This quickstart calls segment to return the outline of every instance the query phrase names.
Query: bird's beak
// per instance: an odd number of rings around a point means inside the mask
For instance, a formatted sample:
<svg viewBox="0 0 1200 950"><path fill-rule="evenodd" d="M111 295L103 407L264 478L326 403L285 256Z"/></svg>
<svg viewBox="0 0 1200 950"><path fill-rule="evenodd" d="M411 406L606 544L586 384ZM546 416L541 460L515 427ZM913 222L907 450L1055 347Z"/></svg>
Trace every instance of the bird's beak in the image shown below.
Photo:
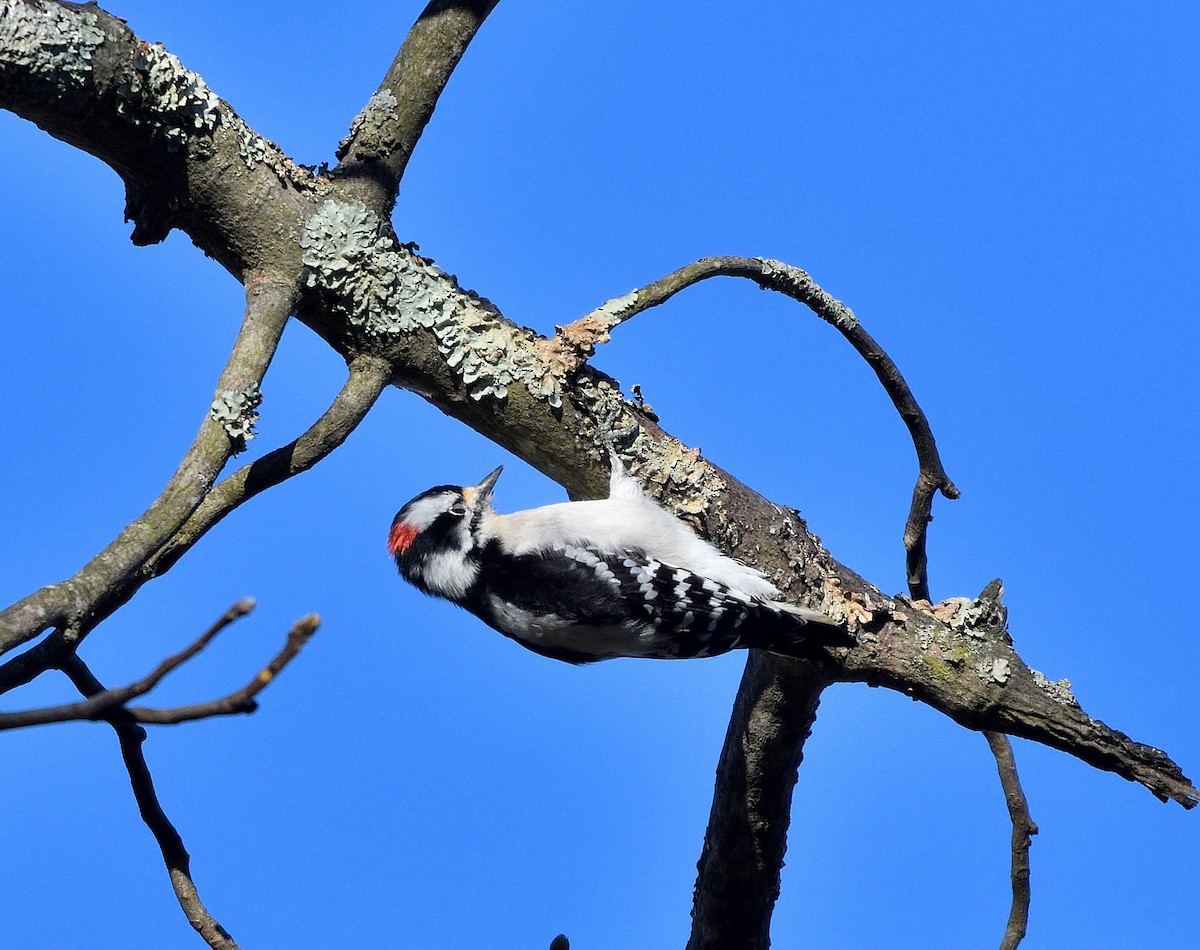
<svg viewBox="0 0 1200 950"><path fill-rule="evenodd" d="M489 474L479 483L474 488L474 492L476 496L476 500L480 502L486 502L491 496L493 488L503 469L502 464Z"/></svg>

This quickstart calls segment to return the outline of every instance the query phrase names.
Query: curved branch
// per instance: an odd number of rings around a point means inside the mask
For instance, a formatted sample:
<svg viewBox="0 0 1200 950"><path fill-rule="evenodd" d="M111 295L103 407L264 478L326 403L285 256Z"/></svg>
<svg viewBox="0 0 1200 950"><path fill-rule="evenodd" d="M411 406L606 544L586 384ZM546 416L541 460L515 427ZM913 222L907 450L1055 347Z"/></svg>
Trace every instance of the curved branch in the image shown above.
<svg viewBox="0 0 1200 950"><path fill-rule="evenodd" d="M786 295L808 306L815 314L838 330L872 368L908 429L918 456L919 472L903 537L907 555L907 578L914 598L929 599L926 571L926 531L935 492L940 492L949 499L957 499L960 493L944 469L928 420L898 368L845 304L829 295L803 269L770 259L726 256L704 258L685 266L644 287L609 302L566 327L561 328L556 338L587 357L596 343L607 341L610 330L641 312L664 303L680 291L703 280L721 276L746 278L763 287Z"/></svg>
<svg viewBox="0 0 1200 950"><path fill-rule="evenodd" d="M211 914L202 902L191 874L190 858L181 836L167 816L158 799L142 747L146 734L144 729L132 722L118 710L107 718L118 737L122 756L142 819L153 835L159 847L178 901L188 921L213 950L239 950L238 944ZM90 697L105 692L104 688L78 656L71 655L64 661L63 670L83 695Z"/></svg>
<svg viewBox="0 0 1200 950"><path fill-rule="evenodd" d="M0 655L56 626L64 637L77 643L116 605L123 603L141 567L187 520L198 507L223 467L238 447L238 440L208 411L194 441L161 494L148 509L70 579L38 590L0 613ZM293 303L291 289L251 279L247 284L247 304L242 326L229 359L218 380L216 394L218 399L224 394L257 389L274 354Z"/></svg>
<svg viewBox="0 0 1200 950"><path fill-rule="evenodd" d="M379 87L354 122L346 139L340 144L337 155L341 162L334 174L345 181L347 191L381 214L389 213L395 201L398 186L413 151L438 102L440 96L467 47L499 0L432 0L411 29Z"/></svg>

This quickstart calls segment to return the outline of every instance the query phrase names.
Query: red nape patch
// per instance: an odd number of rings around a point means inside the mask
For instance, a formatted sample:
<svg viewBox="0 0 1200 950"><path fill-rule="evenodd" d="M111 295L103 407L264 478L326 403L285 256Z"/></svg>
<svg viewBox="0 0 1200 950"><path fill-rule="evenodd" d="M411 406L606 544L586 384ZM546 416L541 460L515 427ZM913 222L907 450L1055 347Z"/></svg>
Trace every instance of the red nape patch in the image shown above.
<svg viewBox="0 0 1200 950"><path fill-rule="evenodd" d="M407 523L401 522L392 525L389 534L387 548L390 555L394 557L407 551L420 531L416 526Z"/></svg>

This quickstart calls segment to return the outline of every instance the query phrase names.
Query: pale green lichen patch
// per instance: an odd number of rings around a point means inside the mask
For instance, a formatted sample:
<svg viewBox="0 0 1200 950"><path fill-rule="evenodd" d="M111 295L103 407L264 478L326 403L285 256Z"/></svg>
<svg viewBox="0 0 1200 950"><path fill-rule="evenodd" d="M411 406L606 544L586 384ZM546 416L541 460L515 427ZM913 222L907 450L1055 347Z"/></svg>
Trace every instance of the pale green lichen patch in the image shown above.
<svg viewBox="0 0 1200 950"><path fill-rule="evenodd" d="M118 112L133 125L147 125L166 142L169 151L179 151L199 133L209 139L221 121L220 102L201 77L184 67L180 61L160 44L145 44L141 49L130 71L118 87Z"/></svg>
<svg viewBox="0 0 1200 950"><path fill-rule="evenodd" d="M805 270L780 261L758 257L754 259L761 265L765 286L774 285L805 301L818 301L821 305L817 310L818 315L845 332L858 327L858 319L850 308L824 291Z"/></svg>
<svg viewBox="0 0 1200 950"><path fill-rule="evenodd" d="M210 410L211 418L222 426L239 451L245 448L245 443L254 438L256 434L253 428L259 417L257 410L263 399L257 382L252 382L238 390L226 390L219 393L212 403Z"/></svg>
<svg viewBox="0 0 1200 950"><path fill-rule="evenodd" d="M328 178L316 170L298 165L274 143L257 133L236 113L228 112L224 120L234 133L239 157L249 170L261 165L269 168L282 183L321 195L332 191L332 185Z"/></svg>
<svg viewBox="0 0 1200 950"><path fill-rule="evenodd" d="M1002 685L1006 683L1012 672L1011 666L1008 660L1002 657L984 657L975 664L975 670L978 676L986 682L992 682Z"/></svg>
<svg viewBox="0 0 1200 950"><path fill-rule="evenodd" d="M359 154L366 158L380 158L394 149L395 143L390 132L397 118L396 110L398 103L391 91L385 88L373 94L363 109L354 119L346 137L340 141L336 154L340 160L347 154L351 145L357 140Z"/></svg>
<svg viewBox="0 0 1200 950"><path fill-rule="evenodd" d="M638 290L634 289L627 293L611 299L607 301L594 311L594 315L600 317L611 327L615 326L627 318L626 314L637 302L639 298Z"/></svg>
<svg viewBox="0 0 1200 950"><path fill-rule="evenodd" d="M1058 681L1052 681L1038 670L1032 670L1031 674L1034 682L1037 687L1048 694L1057 701L1078 707L1078 703L1073 694L1071 682L1065 678Z"/></svg>
<svg viewBox="0 0 1200 950"><path fill-rule="evenodd" d="M360 201L344 202L329 200L308 220L301 242L306 285L325 294L328 305L344 316L350 324L377 338L410 333L422 328L432 331L446 363L458 373L471 399L506 398L510 386L520 381L538 396L544 386L531 345L483 298L460 287L456 279L381 233L378 217ZM543 397L552 402L553 392Z"/></svg>
<svg viewBox="0 0 1200 950"><path fill-rule="evenodd" d="M92 52L105 40L105 34L97 26L97 17L93 13L56 5L37 6L0 0L0 63L13 67L16 74L54 80L60 91L83 86L92 72Z"/></svg>

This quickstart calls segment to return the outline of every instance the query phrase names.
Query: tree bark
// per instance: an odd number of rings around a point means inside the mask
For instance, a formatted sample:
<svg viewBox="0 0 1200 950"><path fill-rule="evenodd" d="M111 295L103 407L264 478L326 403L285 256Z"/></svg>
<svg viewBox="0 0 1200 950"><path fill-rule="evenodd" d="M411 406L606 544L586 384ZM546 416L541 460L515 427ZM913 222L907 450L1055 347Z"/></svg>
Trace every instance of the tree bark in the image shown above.
<svg viewBox="0 0 1200 950"><path fill-rule="evenodd" d="M747 662L718 765L713 804L698 869L688 950L762 950L770 946L770 920L779 891L792 798L805 743L814 722L822 691L830 682L827 672L810 663L755 652Z"/></svg>

